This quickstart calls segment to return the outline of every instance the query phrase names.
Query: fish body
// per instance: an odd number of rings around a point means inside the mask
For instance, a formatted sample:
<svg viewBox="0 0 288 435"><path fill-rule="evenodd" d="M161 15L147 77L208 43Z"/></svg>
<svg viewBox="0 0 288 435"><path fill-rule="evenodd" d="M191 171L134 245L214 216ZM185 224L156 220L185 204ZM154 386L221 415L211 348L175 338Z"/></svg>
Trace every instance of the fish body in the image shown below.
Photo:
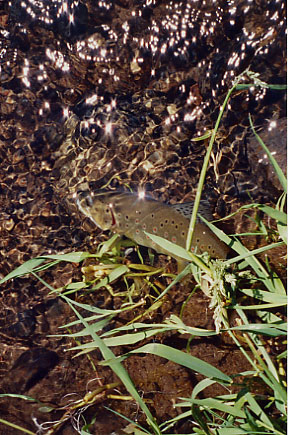
<svg viewBox="0 0 288 435"><path fill-rule="evenodd" d="M99 227L103 230L110 230L121 235L124 235L141 245L155 249L159 253L173 255L152 241L145 232L157 235L170 241L180 246L185 247L191 213L193 208L193 203L189 203L170 205L157 201L150 197L141 197L134 193L103 190L98 190L93 192L87 191L78 192L77 199L78 208L87 216ZM202 222L197 220L193 236L191 250L198 253L207 252L214 258L226 258L229 248L217 238L211 230ZM207 220L213 220L208 201L201 201L199 211Z"/></svg>

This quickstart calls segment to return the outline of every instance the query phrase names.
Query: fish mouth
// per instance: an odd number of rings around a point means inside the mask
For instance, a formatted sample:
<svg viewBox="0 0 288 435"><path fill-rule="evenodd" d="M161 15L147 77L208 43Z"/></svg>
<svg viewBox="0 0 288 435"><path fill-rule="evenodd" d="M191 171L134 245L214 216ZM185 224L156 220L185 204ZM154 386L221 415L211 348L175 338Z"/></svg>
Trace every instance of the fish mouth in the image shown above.
<svg viewBox="0 0 288 435"><path fill-rule="evenodd" d="M78 206L80 203L81 207L83 203L84 204L88 206L88 207L92 207L93 205L93 201L92 196L89 191L78 191L76 197L76 202Z"/></svg>
<svg viewBox="0 0 288 435"><path fill-rule="evenodd" d="M86 190L81 190L77 192L77 202L80 202L85 201L89 207L92 207L93 203L92 197L90 193Z"/></svg>
<svg viewBox="0 0 288 435"><path fill-rule="evenodd" d="M76 195L76 205L78 209L81 212L86 216L90 218L94 223L96 223L91 214L91 209L93 205L93 199L89 191L78 191Z"/></svg>

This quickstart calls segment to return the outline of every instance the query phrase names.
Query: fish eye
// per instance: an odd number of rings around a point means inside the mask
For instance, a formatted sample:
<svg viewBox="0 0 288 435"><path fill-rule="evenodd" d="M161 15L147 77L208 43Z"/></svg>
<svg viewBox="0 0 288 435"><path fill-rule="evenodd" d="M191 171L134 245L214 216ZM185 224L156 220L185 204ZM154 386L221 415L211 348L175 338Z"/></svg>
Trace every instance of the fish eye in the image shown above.
<svg viewBox="0 0 288 435"><path fill-rule="evenodd" d="M200 243L198 242L200 241L198 237L196 240L196 243Z"/></svg>
<svg viewBox="0 0 288 435"><path fill-rule="evenodd" d="M181 233L183 237L185 236L185 232L183 230L182 233Z"/></svg>
<svg viewBox="0 0 288 435"><path fill-rule="evenodd" d="M178 225L176 223L175 228L176 229L178 229Z"/></svg>
<svg viewBox="0 0 288 435"><path fill-rule="evenodd" d="M211 245L208 245L208 249L211 250Z"/></svg>
<svg viewBox="0 0 288 435"><path fill-rule="evenodd" d="M165 220L166 225L169 221L168 219L165 219Z"/></svg>
<svg viewBox="0 0 288 435"><path fill-rule="evenodd" d="M173 226L175 222L174 221L173 219L171 222L171 223Z"/></svg>
<svg viewBox="0 0 288 435"><path fill-rule="evenodd" d="M153 214L152 212L151 217L154 218L154 213Z"/></svg>
<svg viewBox="0 0 288 435"><path fill-rule="evenodd" d="M160 227L164 227L162 226L164 225L161 221L160 226Z"/></svg>

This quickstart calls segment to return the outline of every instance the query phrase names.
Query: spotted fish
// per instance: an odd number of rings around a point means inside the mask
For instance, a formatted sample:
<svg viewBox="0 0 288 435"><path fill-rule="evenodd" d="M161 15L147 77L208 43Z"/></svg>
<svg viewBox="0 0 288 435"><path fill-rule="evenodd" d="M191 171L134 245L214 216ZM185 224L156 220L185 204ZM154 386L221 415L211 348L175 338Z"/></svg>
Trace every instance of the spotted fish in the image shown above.
<svg viewBox="0 0 288 435"><path fill-rule="evenodd" d="M138 194L119 191L110 191L102 189L92 192L87 190L78 192L76 201L79 210L87 216L99 227L103 230L111 230L119 234L124 235L141 245L155 249L158 253L171 254L155 243L146 235L144 231L164 238L180 246L185 247L190 218L193 207L193 203L187 203L171 205L160 202L148 197L143 198ZM199 253L207 251L213 258L226 258L228 251L228 247L218 239L206 225L198 219L193 233L192 247L192 251ZM201 201L199 209L199 213L208 220L213 220L208 201Z"/></svg>

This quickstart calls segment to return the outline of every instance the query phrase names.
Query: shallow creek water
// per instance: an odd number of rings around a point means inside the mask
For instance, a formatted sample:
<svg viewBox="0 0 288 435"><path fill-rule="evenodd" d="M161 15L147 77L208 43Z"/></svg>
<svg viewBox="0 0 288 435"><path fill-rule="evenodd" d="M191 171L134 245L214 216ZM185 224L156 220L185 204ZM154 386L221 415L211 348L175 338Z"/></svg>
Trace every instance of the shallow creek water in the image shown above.
<svg viewBox="0 0 288 435"><path fill-rule="evenodd" d="M0 124L0 279L24 261L37 255L94 249L106 237L79 212L75 199L76 189L129 188L135 191L144 190L155 199L172 203L193 201L208 141L193 140L213 128L221 105L236 76L248 68L258 74L260 80L272 84L286 84L285 3L279 0L203 1L111 0L103 1L15 0L0 3L0 59L1 63ZM25 278L7 282L1 291L1 349L3 364L1 371L2 392L24 393L59 406L67 393L84 395L87 384L95 375L86 361L68 358L64 350L69 345L65 339L47 337L58 332L58 327L69 320L71 313L65 305L33 278ZM281 191L279 184L249 129L248 113L252 117L257 130L280 163L284 162L286 118L285 92L253 85L250 89L234 92L221 123L206 180L203 198L209 200L214 216L222 217L248 201L275 203ZM148 356L130 358L126 365L136 386L150 402L151 409L160 422L177 414L172 404L175 397L189 395L198 377L169 362ZM219 340L197 341L192 353L227 372L238 372L245 369L239 354L231 352L231 343ZM38 411L39 405L14 401L0 403L0 415L35 432L32 416L40 423L51 419ZM213 328L212 316L204 296L199 292L185 310L183 320L188 324L205 328ZM88 411L86 417L97 415L92 434L119 433L125 422L103 410L102 404ZM177 314L190 289L176 287L153 320L161 321L172 313ZM56 288L80 277L79 267L69 263L48 275L48 282ZM133 419L142 417L133 403L106 401L109 405ZM92 302L106 308L117 308L121 301L103 292L90 297ZM223 228L230 232L246 232L252 222L242 214ZM105 368L100 368L101 383L112 382L114 376ZM78 433L69 420L59 433L68 434ZM174 432L191 431L188 421ZM185 342L178 339L174 346L182 350ZM133 319L128 315L119 321L123 323ZM208 388L207 395L220 394ZM57 419L61 413L55 412L52 419ZM15 433L5 427L5 434Z"/></svg>

